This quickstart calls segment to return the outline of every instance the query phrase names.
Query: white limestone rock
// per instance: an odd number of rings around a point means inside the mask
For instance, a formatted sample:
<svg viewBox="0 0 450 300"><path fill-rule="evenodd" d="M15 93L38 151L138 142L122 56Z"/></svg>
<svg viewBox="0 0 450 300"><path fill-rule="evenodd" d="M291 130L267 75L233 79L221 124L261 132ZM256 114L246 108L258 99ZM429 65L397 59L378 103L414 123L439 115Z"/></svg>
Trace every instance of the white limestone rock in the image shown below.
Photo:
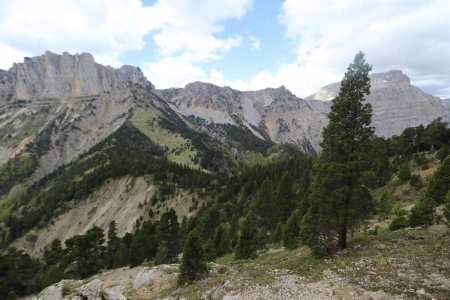
<svg viewBox="0 0 450 300"><path fill-rule="evenodd" d="M87 53L72 55L66 52L60 55L47 51L44 55L25 59L23 63L15 63L8 71L0 70L0 164L26 150L26 145L41 139L44 134L48 149L39 158L39 167L32 178L36 180L46 175L62 164L67 164L94 146L120 127L128 116L131 108L135 106L134 92L137 88L148 92L154 89L153 85L146 79L140 69L132 66L123 66L117 69L95 63L93 56Z"/></svg>
<svg viewBox="0 0 450 300"><path fill-rule="evenodd" d="M102 280L96 279L83 286L78 289L78 293L83 297L87 298L87 300L127 300L125 296L118 292L112 289L104 288Z"/></svg>
<svg viewBox="0 0 450 300"><path fill-rule="evenodd" d="M238 126L244 126L261 139L269 139L278 143L287 142L297 144L307 152L313 152L319 148L321 131L327 117L324 113L316 111L305 101L295 96L284 87L275 89L271 88L255 91L247 91L243 92L226 87L220 87L206 83L197 82L186 85L183 89L156 90L157 94L163 99L170 103L173 109L184 116L194 116L203 119L208 123L225 124L230 124Z"/></svg>
<svg viewBox="0 0 450 300"><path fill-rule="evenodd" d="M426 125L435 119L439 117L448 122L450 121L450 103L439 98L427 94L410 83L410 79L400 71L395 70L384 73L375 73L370 75L371 81L371 94L366 97L368 103L372 104L373 112L372 122L375 129L375 133L380 136L387 137L400 134L404 129L422 124ZM340 88L340 83L333 83L322 88L316 93L306 98L317 111L328 113L331 103L328 101L333 99L338 93ZM324 101L325 105L320 105L318 101Z"/></svg>

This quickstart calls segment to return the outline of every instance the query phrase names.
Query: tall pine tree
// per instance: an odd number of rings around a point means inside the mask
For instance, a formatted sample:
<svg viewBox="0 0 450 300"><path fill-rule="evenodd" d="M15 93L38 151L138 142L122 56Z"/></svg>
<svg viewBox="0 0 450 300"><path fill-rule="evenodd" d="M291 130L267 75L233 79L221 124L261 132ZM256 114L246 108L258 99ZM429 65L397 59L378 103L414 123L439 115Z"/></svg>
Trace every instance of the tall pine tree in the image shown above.
<svg viewBox="0 0 450 300"><path fill-rule="evenodd" d="M108 236L107 247L107 267L109 268L113 268L114 266L115 257L116 257L119 246L119 239L117 236L117 230L116 221L112 220L109 225L107 236Z"/></svg>
<svg viewBox="0 0 450 300"><path fill-rule="evenodd" d="M368 74L372 68L365 61L363 52L359 52L348 68L342 81L339 94L332 102L328 125L323 132L322 151L315 165L315 176L309 196L310 207L303 220L302 233L304 239L317 253L318 248L329 248L337 239L339 248L347 248L347 232L357 226L366 217L373 207L374 202L367 189L362 182L361 175L370 165L368 156L374 129L370 126L371 122L372 109L370 104L364 103L364 97L370 93L370 80Z"/></svg>
<svg viewBox="0 0 450 300"><path fill-rule="evenodd" d="M254 219L253 214L250 210L246 215L246 216L240 219L240 225L238 238L235 250L235 254L236 258L241 259L248 259L256 257L256 253L258 244L258 232L254 224Z"/></svg>
<svg viewBox="0 0 450 300"><path fill-rule="evenodd" d="M195 230L190 232L188 236L185 244L183 250L183 254L180 266L178 280L178 284L182 285L186 283L190 283L200 278L205 275L208 271L205 258L197 232Z"/></svg>

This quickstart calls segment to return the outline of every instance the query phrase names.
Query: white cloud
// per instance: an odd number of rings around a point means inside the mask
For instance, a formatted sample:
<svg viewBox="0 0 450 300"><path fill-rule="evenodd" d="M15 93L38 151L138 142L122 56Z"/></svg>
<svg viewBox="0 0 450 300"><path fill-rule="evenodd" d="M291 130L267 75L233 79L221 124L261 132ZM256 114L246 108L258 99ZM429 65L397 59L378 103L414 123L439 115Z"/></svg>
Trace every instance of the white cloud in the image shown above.
<svg viewBox="0 0 450 300"><path fill-rule="evenodd" d="M145 8L139 0L79 0L75 1L67 0L54 1L50 0L38 0L34 1L20 0L0 2L0 42L6 45L16 53L27 53L31 55L41 55L47 50L55 52L92 52L98 61L105 64L120 65L119 55L129 50L141 50L145 45L143 37L158 26L162 21L160 13L152 7ZM17 61L17 55L11 55L1 61L1 68L10 67L13 61Z"/></svg>
<svg viewBox="0 0 450 300"><path fill-rule="evenodd" d="M405 0L391 1L341 1L321 0L307 1L285 0L279 18L285 29L287 37L297 42L297 61L289 68L281 67L273 77L274 81L287 80L285 85L300 96L305 96L324 85L330 83L330 79L339 79L357 52L361 50L365 52L367 61L374 66L374 71L386 71L390 69L401 69L411 77L413 84L422 84L425 79L433 81L433 85L421 85L426 91L442 96L448 95L450 60L450 2L445 0L427 1L409 1ZM288 79L297 75L297 84ZM290 71L291 77L285 74Z"/></svg>
<svg viewBox="0 0 450 300"><path fill-rule="evenodd" d="M161 88L176 86L182 86L192 81L199 80L210 82L214 80L202 69L198 67L198 63L221 59L224 53L235 47L241 46L242 37L238 35L233 35L225 37L218 37L225 31L220 22L229 19L241 19L252 6L252 0L224 1L220 0L200 1L193 5L192 1L184 0L167 0L157 2L154 7L167 17L158 29L159 30L154 36L154 41L158 47L160 58L143 64L143 70L148 79L154 83L156 87ZM220 80L216 77L216 82Z"/></svg>
<svg viewBox="0 0 450 300"><path fill-rule="evenodd" d="M450 98L450 17L450 2L446 0L421 1L417 0L347 0L343 1L321 0L284 0L278 20L284 27L286 36L295 46L296 60L287 63L275 71L261 70L247 82L226 79L220 70L207 71L199 67L200 63L223 59L226 52L242 44L242 38L238 32L227 33L223 25L225 20L243 18L252 7L254 0L236 0L232 1L212 0L191 1L187 0L159 0L151 6L144 6L140 0L33 0L0 1L0 68L6 69L24 56L40 55L46 50L57 52L91 52L99 63L121 66L121 57L128 51L146 49L145 40L150 37L156 46L156 56L148 57L142 68L147 77L159 88L184 85L195 80L201 80L242 89L255 89L284 85L299 96L305 97L322 86L340 79L357 51L363 50L376 71L386 71L390 69L401 69L411 77L413 83L438 96ZM255 51L262 51L260 37L245 34L246 40Z"/></svg>
<svg viewBox="0 0 450 300"><path fill-rule="evenodd" d="M2 69L6 69L12 66L12 62L18 62L22 60L25 57L30 55L28 52L15 49L4 43L0 41L0 68Z"/></svg>
<svg viewBox="0 0 450 300"><path fill-rule="evenodd" d="M260 50L261 52L261 39L258 37L251 35L249 35L248 38L252 49L259 52Z"/></svg>
<svg viewBox="0 0 450 300"><path fill-rule="evenodd" d="M155 83L157 87L167 87L189 82L197 78L209 78L197 63L220 59L224 53L241 44L241 36L233 34L224 37L223 21L231 18L240 19L251 9L253 0L224 1L220 0L205 0L193 2L188 0L159 0L151 6L144 6L140 0L57 0L16 0L14 1L0 1L0 68L9 68L13 62L21 61L24 56L42 55L47 49L59 53L66 51L73 53L80 52L91 52L99 63L112 65L116 67L121 65L121 56L128 51L145 49L145 39L150 33L157 47L158 57L149 57L147 62L142 63L143 69L148 78Z"/></svg>

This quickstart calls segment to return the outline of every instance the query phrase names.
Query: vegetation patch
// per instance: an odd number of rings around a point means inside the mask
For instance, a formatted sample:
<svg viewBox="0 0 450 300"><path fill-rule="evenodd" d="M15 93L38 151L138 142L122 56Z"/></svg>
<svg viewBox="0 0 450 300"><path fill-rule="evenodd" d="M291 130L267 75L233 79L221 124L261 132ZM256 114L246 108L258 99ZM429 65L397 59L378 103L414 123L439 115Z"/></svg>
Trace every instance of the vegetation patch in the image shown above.
<svg viewBox="0 0 450 300"><path fill-rule="evenodd" d="M197 157L197 151L192 144L191 141L185 138L178 133L167 130L160 125L161 119L163 116L157 109L148 109L136 107L130 120L136 127L153 141L163 148L169 160L176 163L190 167L199 169L201 168Z"/></svg>

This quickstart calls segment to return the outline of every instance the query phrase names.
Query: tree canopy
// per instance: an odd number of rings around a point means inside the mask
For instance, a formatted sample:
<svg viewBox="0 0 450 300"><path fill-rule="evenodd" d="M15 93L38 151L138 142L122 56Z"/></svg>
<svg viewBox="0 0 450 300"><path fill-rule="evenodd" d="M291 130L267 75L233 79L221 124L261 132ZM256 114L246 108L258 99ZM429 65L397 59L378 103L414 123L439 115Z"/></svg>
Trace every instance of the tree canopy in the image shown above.
<svg viewBox="0 0 450 300"><path fill-rule="evenodd" d="M333 244L337 238L339 248L346 248L348 230L354 228L366 217L373 207L373 201L369 192L362 182L362 173L368 169L370 165L369 153L373 131L371 124L372 108L370 104L364 102L364 97L370 93L370 79L368 75L372 67L366 63L363 52L359 52L355 57L353 63L348 67L341 84L340 92L332 102L328 125L323 132L322 151L315 165L315 177L311 187L309 199L310 207L303 221L305 241L315 250L320 243Z"/></svg>

